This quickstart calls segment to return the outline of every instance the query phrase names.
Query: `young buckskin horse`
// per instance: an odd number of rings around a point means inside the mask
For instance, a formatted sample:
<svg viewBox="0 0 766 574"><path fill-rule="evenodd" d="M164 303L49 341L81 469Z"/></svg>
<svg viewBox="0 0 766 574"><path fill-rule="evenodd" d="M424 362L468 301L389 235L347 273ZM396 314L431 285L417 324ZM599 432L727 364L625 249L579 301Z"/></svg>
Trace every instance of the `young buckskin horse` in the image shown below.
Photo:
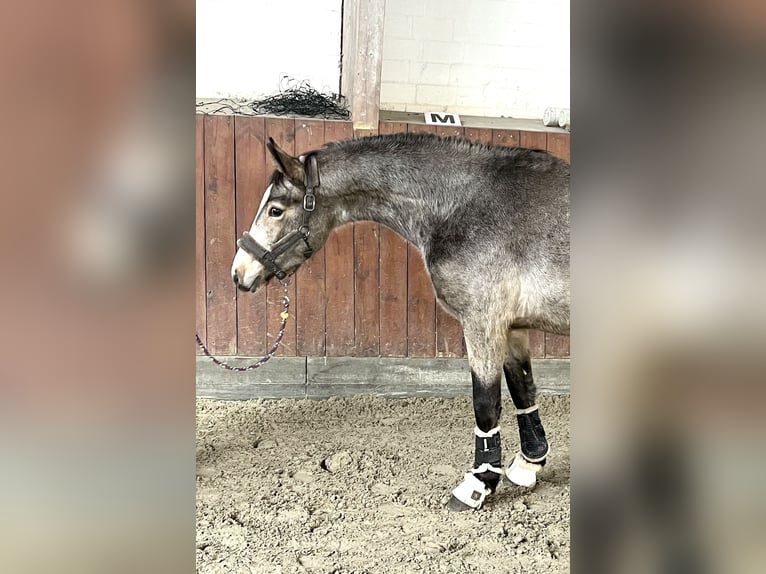
<svg viewBox="0 0 766 574"><path fill-rule="evenodd" d="M503 474L500 437L501 381L504 373L515 408L520 437L520 451L505 472L511 482L531 488L550 451L536 403L536 391L531 368L527 329L537 329L556 334L569 334L569 166L565 162L539 150L481 145L457 138L441 138L426 134L398 134L363 138L332 144L297 158L285 153L271 138L267 146L277 167L250 229L239 241L232 267L232 277L240 290L256 291L274 276L282 281L322 247L333 229L353 221L373 221L387 226L416 246L424 257L439 303L461 321L471 370L475 422L475 463L453 492L447 507L454 511L478 509L498 485Z"/></svg>

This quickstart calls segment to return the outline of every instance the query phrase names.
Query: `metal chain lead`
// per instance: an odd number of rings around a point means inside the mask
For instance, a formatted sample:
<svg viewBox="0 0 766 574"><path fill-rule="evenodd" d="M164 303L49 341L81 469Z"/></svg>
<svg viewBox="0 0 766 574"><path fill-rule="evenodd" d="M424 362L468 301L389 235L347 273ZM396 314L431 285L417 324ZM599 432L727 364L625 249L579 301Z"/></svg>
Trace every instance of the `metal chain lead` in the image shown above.
<svg viewBox="0 0 766 574"><path fill-rule="evenodd" d="M244 367L238 367L230 365L214 357L203 343L197 333L195 333L196 342L198 346L211 361L218 366L227 370L237 372L243 372L259 368L273 357L281 343L286 329L287 322L289 315L289 301L288 291L289 281L282 282L284 290L282 311L280 315L281 321L279 332L273 345L264 356L259 359L254 363Z"/></svg>

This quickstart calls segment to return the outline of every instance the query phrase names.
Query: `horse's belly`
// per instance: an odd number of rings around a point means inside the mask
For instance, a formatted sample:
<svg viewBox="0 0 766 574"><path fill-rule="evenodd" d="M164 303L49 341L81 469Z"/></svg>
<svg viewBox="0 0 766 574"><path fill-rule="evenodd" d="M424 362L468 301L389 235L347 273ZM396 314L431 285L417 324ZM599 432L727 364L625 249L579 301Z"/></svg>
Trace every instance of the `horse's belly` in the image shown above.
<svg viewBox="0 0 766 574"><path fill-rule="evenodd" d="M542 285L538 284L522 283L512 321L512 328L523 328L536 329L555 334L569 335L570 325L570 310L568 285L562 280L561 282L549 282Z"/></svg>

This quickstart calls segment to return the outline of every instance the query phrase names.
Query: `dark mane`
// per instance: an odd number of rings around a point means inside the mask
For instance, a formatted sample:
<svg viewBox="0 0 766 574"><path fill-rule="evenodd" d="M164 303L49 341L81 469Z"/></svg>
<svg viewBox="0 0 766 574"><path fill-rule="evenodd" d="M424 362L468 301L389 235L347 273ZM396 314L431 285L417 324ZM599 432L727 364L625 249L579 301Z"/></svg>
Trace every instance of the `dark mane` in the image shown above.
<svg viewBox="0 0 766 574"><path fill-rule="evenodd" d="M350 140L325 144L324 149L331 150L341 150L348 153L363 153L369 151L387 151L391 152L412 150L440 152L452 151L465 155L506 156L513 156L519 159L540 154L551 155L543 150L518 147L498 146L473 142L463 136L448 136L444 137L428 133L397 133L393 134L369 136Z"/></svg>

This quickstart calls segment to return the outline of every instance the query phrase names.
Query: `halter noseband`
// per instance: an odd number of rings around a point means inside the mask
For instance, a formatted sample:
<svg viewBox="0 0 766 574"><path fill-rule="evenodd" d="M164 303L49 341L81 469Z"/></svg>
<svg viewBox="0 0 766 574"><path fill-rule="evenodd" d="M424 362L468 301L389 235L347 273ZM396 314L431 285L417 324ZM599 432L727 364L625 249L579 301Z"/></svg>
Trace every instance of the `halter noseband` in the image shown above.
<svg viewBox="0 0 766 574"><path fill-rule="evenodd" d="M281 255L292 248L298 241L303 240L306 246L303 255L306 260L313 255L313 250L308 240L310 234L309 223L311 213L315 210L316 198L314 191L320 184L315 154L311 154L306 159L305 193L302 205L303 214L302 223L298 229L291 232L274 244L270 250L262 246L246 231L237 242L237 246L247 252L268 269L274 273L278 280L283 281L288 274L278 265L276 260Z"/></svg>

